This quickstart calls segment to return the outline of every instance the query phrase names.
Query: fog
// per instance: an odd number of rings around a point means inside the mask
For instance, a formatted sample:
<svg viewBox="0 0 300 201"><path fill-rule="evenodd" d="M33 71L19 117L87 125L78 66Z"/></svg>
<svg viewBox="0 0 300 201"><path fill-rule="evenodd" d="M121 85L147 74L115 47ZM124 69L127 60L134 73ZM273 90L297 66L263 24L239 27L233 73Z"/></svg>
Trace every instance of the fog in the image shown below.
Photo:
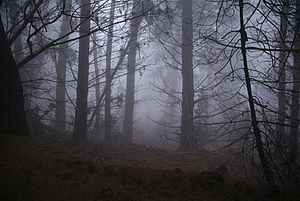
<svg viewBox="0 0 300 201"><path fill-rule="evenodd" d="M182 127L182 114L184 105L182 101L184 80L181 75L184 56L181 42L188 30L182 30L181 10L183 5L175 1L115 2L115 9L111 10L111 2L101 1L90 2L90 12L85 17L80 11L82 5L78 2L42 2L32 21L15 41L13 48L16 60L22 68L20 72L24 88L25 110L38 116L42 124L54 127L58 125L57 108L61 104L65 111L62 115L66 125L56 132L72 133L76 118L75 114L76 102L83 95L78 94L79 48L81 39L88 38L89 42L88 65L80 68L88 69L88 80L84 82L88 86L87 102L85 115L89 126L82 130L84 136L91 136L104 139L105 106L106 94L101 98L99 93L105 93L107 70L107 51L111 51L110 57L111 71L118 68L111 82L110 97L112 131L108 134L122 139L125 114L126 91L133 90L130 96L134 95L133 118L132 140L139 143L153 145L160 147L170 138L177 143L173 144L172 149L176 149ZM226 2L194 1L192 6L193 12L193 21L190 41L193 54L191 58L193 72L185 79L193 81L193 89L186 89L192 92L194 127L201 131L192 131L193 139L201 148L210 149L209 143L219 147L232 143L229 136L241 127L238 121L250 121L249 108L247 102L248 97L243 70L243 59L238 50L239 34L238 6L236 2ZM276 81L278 76L276 52L259 51L251 50L247 51L249 72L254 79L251 84L258 110L259 119L267 118L268 123L276 122L276 88ZM276 14L269 13L270 17L263 16L260 12L271 8L254 1L246 4L244 9L249 45L259 49L267 45L276 46L276 41L272 41L276 33L276 25L280 22ZM3 18L10 35L14 34L28 13L32 6L30 2L25 4L20 1L4 3L7 10L3 10ZM131 73L127 69L129 62L129 52L123 52L127 55L120 61L122 52L129 41L131 48L135 46L134 77L127 77ZM63 100L56 99L59 82L63 82ZM126 89L127 79L135 79L133 89ZM80 30L81 24L89 22L89 30ZM61 68L65 68L64 78L57 79ZM107 40L110 35L112 43L111 50L107 49ZM20 10L16 13L11 13L13 7ZM246 131L241 128L240 135L245 135ZM132 37L130 30L139 34ZM139 25L134 24L136 19L140 19ZM259 6L261 10L255 10L255 5ZM33 125L33 133L38 134ZM269 124L271 131L276 129ZM259 25L260 29L252 28ZM265 107L270 111L263 111ZM248 122L249 129L252 122ZM97 99L102 99L98 104ZM111 27L113 32L109 33Z"/></svg>

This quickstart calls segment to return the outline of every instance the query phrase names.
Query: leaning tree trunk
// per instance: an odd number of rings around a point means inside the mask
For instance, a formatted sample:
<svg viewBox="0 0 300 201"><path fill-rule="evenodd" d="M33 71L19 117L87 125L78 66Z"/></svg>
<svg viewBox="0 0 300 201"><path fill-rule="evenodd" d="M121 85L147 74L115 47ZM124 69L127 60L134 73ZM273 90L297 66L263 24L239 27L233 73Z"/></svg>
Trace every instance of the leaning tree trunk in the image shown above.
<svg viewBox="0 0 300 201"><path fill-rule="evenodd" d="M193 133L193 121L194 99L194 89L193 66L193 29L192 6L193 0L186 0L182 2L182 63L182 106L181 129L179 151L195 150L195 143Z"/></svg>
<svg viewBox="0 0 300 201"><path fill-rule="evenodd" d="M74 133L73 133L75 141L85 140L87 137L87 110L88 88L89 66L89 35L85 36L90 30L90 11L91 9L90 0L81 0L81 14L80 27L79 34L81 38L79 40L79 60L78 73L77 90L76 99L75 118Z"/></svg>
<svg viewBox="0 0 300 201"><path fill-rule="evenodd" d="M300 78L300 52L299 54L300 45L300 2L296 0L296 13L295 32L294 49L297 50L294 54L293 73L293 87L292 94L291 115L291 130L290 135L289 152L290 160L295 163L297 161L298 149L298 137L299 115L299 100Z"/></svg>
<svg viewBox="0 0 300 201"><path fill-rule="evenodd" d="M113 29L115 6L115 0L111 0L111 6L109 22L110 26L108 32L107 40L106 55L106 73L105 71L106 79L106 85L107 87L105 93L105 117L104 122L105 120L105 140L110 140L111 138L111 132L112 126L111 119L111 65L112 49Z"/></svg>
<svg viewBox="0 0 300 201"><path fill-rule="evenodd" d="M252 92L251 82L248 65L247 60L247 53L246 46L247 36L244 24L244 13L243 9L244 5L243 0L239 0L240 14L240 28L241 42L241 46L243 61L243 66L245 79L248 96L248 100L251 114L251 120L254 133L255 137L256 146L264 173L265 176L268 183L273 184L274 182L273 174L268 164L267 159L265 155L262 139L260 130L258 124L255 108L253 95Z"/></svg>
<svg viewBox="0 0 300 201"><path fill-rule="evenodd" d="M19 73L17 68L16 63L9 46L2 20L0 15L0 62L1 66L0 81L0 120L0 134L8 134L25 135L29 135L26 124L24 108L24 101L22 85ZM0 1L0 9L1 7L2 1Z"/></svg>
<svg viewBox="0 0 300 201"><path fill-rule="evenodd" d="M138 38L139 28L142 21L141 11L141 7L137 5L141 2L139 0L135 0L133 7L134 7L133 13L134 13L133 19L131 20L130 29L130 36L129 43L128 58L127 75L126 86L125 109L124 125L123 129L124 141L126 143L131 143L133 139L133 114L134 110L135 80L135 76L136 58L136 54L138 42L137 43Z"/></svg>
<svg viewBox="0 0 300 201"><path fill-rule="evenodd" d="M68 45L69 45L67 41L69 40L69 35L68 35L62 40L66 43L61 44L59 47L59 52L57 64L56 68L57 76L56 92L55 123L56 127L63 130L65 129L66 121L66 100L65 96L66 90L66 79L67 53ZM70 18L72 3L70 0L64 2L65 4L65 13L66 13L63 19L61 26L61 34L59 35L63 36L70 32L71 29L70 24Z"/></svg>
<svg viewBox="0 0 300 201"><path fill-rule="evenodd" d="M97 103L95 109L92 114L90 119L89 119L87 128L89 128L91 125L96 115L100 113L99 112L101 109L101 104L105 96L106 89L112 84L110 83L105 83L105 86L103 92L102 91L101 96L99 92L100 98L98 95ZM128 51L129 47L129 43L128 43L125 48L121 51L118 62L117 63L114 69L111 74L111 81L113 80L116 74L121 67L124 59Z"/></svg>

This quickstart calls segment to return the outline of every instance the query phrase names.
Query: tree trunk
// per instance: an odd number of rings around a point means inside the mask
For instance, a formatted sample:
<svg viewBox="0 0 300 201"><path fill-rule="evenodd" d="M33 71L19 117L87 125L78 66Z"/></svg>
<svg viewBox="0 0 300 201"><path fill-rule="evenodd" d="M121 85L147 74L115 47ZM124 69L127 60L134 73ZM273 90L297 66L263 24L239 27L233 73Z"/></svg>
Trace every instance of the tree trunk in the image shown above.
<svg viewBox="0 0 300 201"><path fill-rule="evenodd" d="M37 100L33 94L36 90L34 89L40 88L40 84L31 80L35 80L39 79L39 67L43 64L43 60L42 55L35 57L35 59L20 68L19 67L19 72L22 84L24 100L24 105L25 117L28 130L32 135L39 134L40 131L37 129L38 125L37 119L38 115L38 110L36 106ZM22 38L22 33L17 33L20 26L18 23L20 19L20 15L18 12L18 5L16 0L9 4L9 12L12 24L13 32L12 38L14 38L13 42L9 44L13 46L15 59L17 65L23 60L24 56ZM41 34L38 33L34 36L35 44L42 44ZM34 52L38 46L34 45L33 44L32 48ZM40 2L35 6L39 7L42 2ZM37 25L40 26L40 20ZM32 5L29 6L32 8ZM35 106L35 108L32 107Z"/></svg>
<svg viewBox="0 0 300 201"><path fill-rule="evenodd" d="M73 133L75 141L79 141L87 139L87 110L88 88L89 64L89 35L80 38L79 43L79 60L78 73L77 90L76 99L75 118L74 133ZM81 15L80 24L79 35L82 36L88 33L90 29L90 11L91 9L90 0L81 0Z"/></svg>
<svg viewBox="0 0 300 201"><path fill-rule="evenodd" d="M98 51L97 46L95 41L93 55L94 57L94 61L95 79L95 87L96 105L95 109L96 111L100 104L100 75L98 59ZM94 115L96 115L94 128L93 131L93 135L98 135L100 130L100 113L98 112ZM97 35L95 31L93 35L93 36L95 40L96 42L97 40Z"/></svg>
<svg viewBox="0 0 300 201"><path fill-rule="evenodd" d="M8 134L25 135L29 135L26 124L25 118L24 105L24 101L22 85L19 73L17 68L16 63L9 46L2 20L0 15L0 62L1 66L0 81L0 120L0 134ZM2 3L0 1L0 9Z"/></svg>
<svg viewBox="0 0 300 201"><path fill-rule="evenodd" d="M182 151L193 150L195 149L195 145L193 133L193 121L194 99L194 90L193 67L193 28L192 7L193 0L186 0L182 2L182 63L182 109L181 126L181 130L179 150Z"/></svg>
<svg viewBox="0 0 300 201"><path fill-rule="evenodd" d="M31 106L31 102L30 97L32 93L32 87L28 86L31 84L24 84L23 88L25 117L26 117L28 126L31 122L28 122L28 118L30 112ZM18 36L13 43L13 50L16 63L18 63L22 60L24 56L23 49L22 40L21 36ZM9 8L11 20L12 22L12 27L16 30L18 26L17 27L18 20L19 22L18 9L17 0L16 0L11 3ZM21 82L30 80L29 71L25 65L24 67L19 70L20 78L21 78Z"/></svg>
<svg viewBox="0 0 300 201"><path fill-rule="evenodd" d="M292 94L291 115L291 128L290 137L289 150L289 154L291 162L295 162L297 161L298 149L298 137L299 115L299 100L300 78L300 52L299 54L300 44L300 28L299 30L300 24L300 2L296 0L296 13L295 32L294 49L299 51L298 52L294 52L293 75L293 87Z"/></svg>
<svg viewBox="0 0 300 201"><path fill-rule="evenodd" d="M92 123L94 118L95 118L96 114L99 114L99 112L101 109L101 104L105 96L106 89L109 87L107 86L112 84L110 83L105 83L105 88L104 86L103 94L102 92L99 98L98 96L97 104L94 111L93 112L89 121L88 122L88 127L87 125L88 129ZM118 64L117 62L116 66L112 72L111 76L111 80L113 80L116 74L121 67L124 59L128 51L129 47L129 42L123 50L122 50L120 55L119 57Z"/></svg>
<svg viewBox="0 0 300 201"><path fill-rule="evenodd" d="M56 127L63 130L65 129L66 121L66 104L65 100L66 86L66 76L67 58L66 51L64 51L68 49L68 42L64 43L59 46L59 52L56 70L57 74L56 94L55 123ZM70 18L72 3L70 0L64 1L65 5L65 11L66 15L63 16L63 20L61 26L61 33L60 35L62 36L70 32L71 28L70 27ZM62 40L64 41L68 41L69 39L69 35Z"/></svg>
<svg viewBox="0 0 300 201"><path fill-rule="evenodd" d="M287 141L287 139L285 131L286 111L285 112L286 104L286 83L285 85L286 80L286 76L285 67L287 59L287 52L282 50L279 54L279 76L278 109L278 120L277 131L275 140L276 152L278 153L283 152ZM287 49L286 45L285 44L287 33L287 24L288 26L287 16L289 9L289 0L285 0L283 3L282 11L281 15L280 30L279 36L280 34L280 41L279 48L283 50Z"/></svg>
<svg viewBox="0 0 300 201"><path fill-rule="evenodd" d="M259 155L260 160L266 179L268 183L273 184L274 184L274 181L273 174L268 164L265 154L262 141L261 134L258 124L255 108L253 95L252 93L251 82L248 65L247 60L247 53L246 46L247 36L246 31L244 25L244 13L243 9L244 5L243 0L239 0L240 14L240 27L241 43L241 47L243 59L243 64L245 79L247 89L249 106L250 106L251 118L252 125L255 137L257 150Z"/></svg>
<svg viewBox="0 0 300 201"><path fill-rule="evenodd" d="M129 48L128 55L127 77L126 84L126 89L125 106L125 110L124 125L123 129L124 141L126 143L131 143L133 139L133 114L134 110L135 80L136 55L137 48L138 42L137 43L138 38L139 28L143 17L141 15L141 7L137 5L141 2L139 0L135 0L134 3L133 7L134 9L132 13L134 14L132 21L131 19L130 30Z"/></svg>
<svg viewBox="0 0 300 201"><path fill-rule="evenodd" d="M107 40L106 55L106 73L105 71L106 79L106 84L107 88L105 93L105 140L110 140L111 138L111 112L111 65L112 49L113 29L115 6L115 0L112 0L111 2L111 6L109 22L110 26L108 32Z"/></svg>

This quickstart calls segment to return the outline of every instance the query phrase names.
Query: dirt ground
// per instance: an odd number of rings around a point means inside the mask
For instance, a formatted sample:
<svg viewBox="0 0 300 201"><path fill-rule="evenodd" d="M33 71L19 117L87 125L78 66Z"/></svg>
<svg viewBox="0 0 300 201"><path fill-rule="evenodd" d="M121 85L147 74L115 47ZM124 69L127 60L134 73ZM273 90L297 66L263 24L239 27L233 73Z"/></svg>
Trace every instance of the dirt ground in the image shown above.
<svg viewBox="0 0 300 201"><path fill-rule="evenodd" d="M125 145L101 142L95 143L87 142L79 145L69 142L53 143L20 136L0 136L0 200L33 201L165 201L169 200L176 201L255 201L265 200L292 201L300 200L300 191L292 193L276 192L268 188L249 181L243 173L239 157L228 153L179 153L149 148L141 145ZM215 170L227 161L227 174L218 174Z"/></svg>

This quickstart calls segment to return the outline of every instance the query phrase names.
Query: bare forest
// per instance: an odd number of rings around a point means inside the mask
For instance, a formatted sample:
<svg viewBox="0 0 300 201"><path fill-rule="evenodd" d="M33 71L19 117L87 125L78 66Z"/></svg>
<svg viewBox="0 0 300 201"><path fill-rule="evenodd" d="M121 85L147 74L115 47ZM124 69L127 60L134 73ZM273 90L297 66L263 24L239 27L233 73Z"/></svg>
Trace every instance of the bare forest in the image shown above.
<svg viewBox="0 0 300 201"><path fill-rule="evenodd" d="M245 201L293 201L300 200L300 132L299 128L300 120L300 1L294 0L71 0L0 0L0 200L35 200L54 201L58 200L125 201L201 201Z"/></svg>

